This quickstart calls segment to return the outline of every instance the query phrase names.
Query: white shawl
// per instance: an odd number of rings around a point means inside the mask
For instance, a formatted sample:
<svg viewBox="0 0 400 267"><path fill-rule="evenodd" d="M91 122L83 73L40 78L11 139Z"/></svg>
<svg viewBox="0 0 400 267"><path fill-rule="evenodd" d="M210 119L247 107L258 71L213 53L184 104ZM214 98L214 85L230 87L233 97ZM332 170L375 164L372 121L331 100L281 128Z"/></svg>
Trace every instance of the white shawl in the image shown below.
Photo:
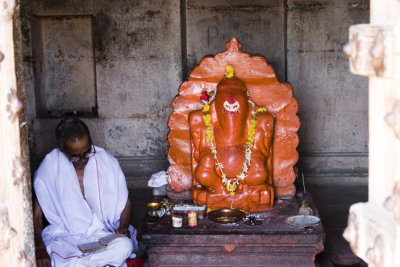
<svg viewBox="0 0 400 267"><path fill-rule="evenodd" d="M92 241L98 238L99 233L112 232L119 227L121 214L127 201L128 193L125 177L117 160L102 148L96 147L96 154L90 158L85 168L83 181L85 197L82 195L75 169L65 154L58 149L53 149L45 158L35 173L34 186L37 198L46 218L50 224L41 233L49 255L55 254L65 259L83 256L76 244Z"/></svg>

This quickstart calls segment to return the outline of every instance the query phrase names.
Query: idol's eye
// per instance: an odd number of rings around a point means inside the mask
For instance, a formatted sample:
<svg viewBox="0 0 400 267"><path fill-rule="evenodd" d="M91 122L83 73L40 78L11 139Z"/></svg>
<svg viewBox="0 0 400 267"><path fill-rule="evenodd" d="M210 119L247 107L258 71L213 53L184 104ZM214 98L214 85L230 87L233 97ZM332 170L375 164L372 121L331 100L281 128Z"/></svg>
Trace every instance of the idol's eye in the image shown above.
<svg viewBox="0 0 400 267"><path fill-rule="evenodd" d="M236 110L237 115L239 112L239 110Z"/></svg>
<svg viewBox="0 0 400 267"><path fill-rule="evenodd" d="M224 108L223 113L226 113L226 110Z"/></svg>

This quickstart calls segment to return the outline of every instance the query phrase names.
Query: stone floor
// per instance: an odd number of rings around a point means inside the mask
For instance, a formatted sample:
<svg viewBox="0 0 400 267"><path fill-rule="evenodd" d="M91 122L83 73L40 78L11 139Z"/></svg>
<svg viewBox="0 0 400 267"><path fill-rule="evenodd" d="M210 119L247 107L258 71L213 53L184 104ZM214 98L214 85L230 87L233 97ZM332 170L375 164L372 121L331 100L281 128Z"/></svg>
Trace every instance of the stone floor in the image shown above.
<svg viewBox="0 0 400 267"><path fill-rule="evenodd" d="M352 253L348 244L343 238L342 234L347 224L348 211L351 204L359 202L364 202L368 200L368 188L366 183L335 183L308 185L307 190L311 193L318 208L326 233L325 251L317 256L317 266L328 267L351 267L366 266L365 263L358 258ZM152 192L149 188L138 188L130 190L130 194L133 204L133 209L131 222L138 230L141 225L141 221L146 211L145 204L153 199Z"/></svg>

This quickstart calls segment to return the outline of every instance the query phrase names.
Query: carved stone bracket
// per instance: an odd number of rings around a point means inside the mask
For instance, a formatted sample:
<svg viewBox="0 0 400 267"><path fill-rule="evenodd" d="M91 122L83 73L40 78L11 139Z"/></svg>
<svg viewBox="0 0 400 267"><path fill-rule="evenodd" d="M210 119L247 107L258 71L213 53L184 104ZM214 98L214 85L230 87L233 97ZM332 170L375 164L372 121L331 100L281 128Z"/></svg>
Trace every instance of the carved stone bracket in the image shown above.
<svg viewBox="0 0 400 267"><path fill-rule="evenodd" d="M367 251L366 256L368 259L373 265L374 266L387 266L385 263L385 259L384 254L385 250L385 246L381 235L380 235L375 238L375 239L372 246Z"/></svg>
<svg viewBox="0 0 400 267"><path fill-rule="evenodd" d="M12 182L14 186L19 186L23 180L26 167L25 169L24 164L23 166L19 157L14 157L14 158L12 161L12 173L11 173L13 180L13 182Z"/></svg>
<svg viewBox="0 0 400 267"><path fill-rule="evenodd" d="M347 227L344 232L343 235L345 238L345 239L349 241L351 249L352 249L354 253L358 253L358 248L359 236L358 238L359 233L358 229L359 225L358 219L356 214L354 213L350 213L348 219L348 223Z"/></svg>
<svg viewBox="0 0 400 267"><path fill-rule="evenodd" d="M396 138L400 139L400 100L397 100L395 103L393 108L391 112L385 116L385 121L393 130L395 134Z"/></svg>
<svg viewBox="0 0 400 267"><path fill-rule="evenodd" d="M364 76L389 77L394 77L393 59L394 43L395 41L393 28L389 26L382 26L367 24L358 24L350 27L349 34L349 43L344 46L343 51L349 56L350 66L350 70L352 73Z"/></svg>
<svg viewBox="0 0 400 267"><path fill-rule="evenodd" d="M397 223L400 225L400 182L396 182L394 187L392 195L387 198L384 203L384 207L388 210L392 212L395 218Z"/></svg>
<svg viewBox="0 0 400 267"><path fill-rule="evenodd" d="M393 266L395 258L396 245L393 237L396 237L396 228L393 216L386 210L380 206L375 205L372 203L368 202L366 203L358 203L351 206L348 225L343 234L344 238L349 242L353 252L360 257L371 266Z"/></svg>
<svg viewBox="0 0 400 267"><path fill-rule="evenodd" d="M3 61L5 57L3 53L0 51L0 63L3 63L1 62ZM1 64L0 65L0 72L1 70Z"/></svg>
<svg viewBox="0 0 400 267"><path fill-rule="evenodd" d="M8 118L9 118L11 122L13 122L17 119L19 111L21 110L23 106L19 99L18 98L17 93L15 89L10 89L9 94L8 92L7 98L6 111L7 111L9 115Z"/></svg>
<svg viewBox="0 0 400 267"><path fill-rule="evenodd" d="M14 13L16 7L18 3L18 0L11 0L7 1L2 1L2 15L8 19L12 19L12 17Z"/></svg>
<svg viewBox="0 0 400 267"><path fill-rule="evenodd" d="M19 254L17 259L18 265L19 266L28 267L32 267L34 266L32 262L27 258L25 251L21 250Z"/></svg>
<svg viewBox="0 0 400 267"><path fill-rule="evenodd" d="M9 222L8 209L4 203L0 203L0 251L8 249L11 239L17 235L17 233L14 229L10 227Z"/></svg>

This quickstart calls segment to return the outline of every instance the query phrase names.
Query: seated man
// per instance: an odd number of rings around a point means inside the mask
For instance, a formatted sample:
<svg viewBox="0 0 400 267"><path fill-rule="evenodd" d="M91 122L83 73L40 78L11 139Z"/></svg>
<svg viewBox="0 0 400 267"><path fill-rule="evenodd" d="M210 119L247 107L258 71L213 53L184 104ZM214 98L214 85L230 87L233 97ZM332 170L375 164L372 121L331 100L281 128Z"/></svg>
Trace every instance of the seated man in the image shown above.
<svg viewBox="0 0 400 267"><path fill-rule="evenodd" d="M34 187L37 199L34 204L34 217L37 266L57 266L126 266L125 261L137 247L133 226L129 225L131 207L125 177L116 159L103 149L92 145L90 133L87 126L80 120L76 118L68 118L60 122L55 131L58 148L53 149L45 158L35 173L34 180ZM89 253L83 253L78 249L78 244L96 241L100 238L109 235L111 232L126 235L111 241L106 248ZM43 212L49 224L42 232L42 216Z"/></svg>

